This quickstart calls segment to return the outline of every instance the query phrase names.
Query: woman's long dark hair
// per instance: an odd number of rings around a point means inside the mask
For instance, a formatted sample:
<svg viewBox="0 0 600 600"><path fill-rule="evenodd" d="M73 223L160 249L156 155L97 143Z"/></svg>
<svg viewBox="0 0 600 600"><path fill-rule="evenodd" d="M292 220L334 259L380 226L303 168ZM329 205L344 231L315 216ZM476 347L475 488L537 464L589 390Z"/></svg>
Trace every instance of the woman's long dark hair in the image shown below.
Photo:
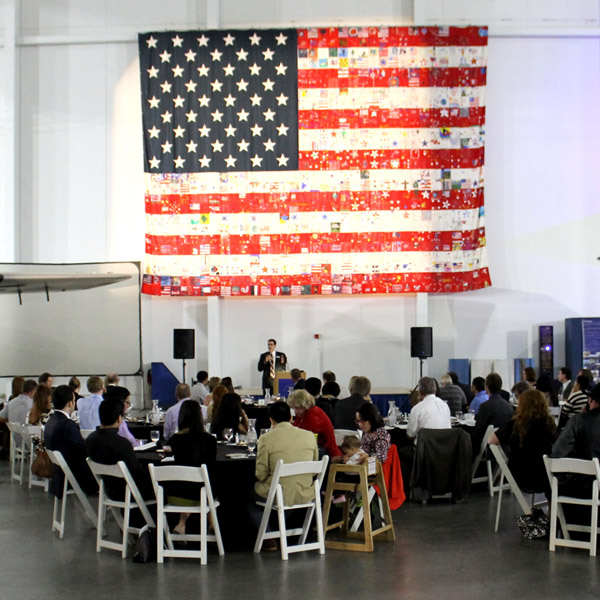
<svg viewBox="0 0 600 600"><path fill-rule="evenodd" d="M370 402L366 402L358 407L357 411L362 421L369 422L371 426L371 432L384 426L384 422L376 406Z"/></svg>
<svg viewBox="0 0 600 600"><path fill-rule="evenodd" d="M205 431L201 408L198 402L194 400L184 400L179 412L178 425L179 431L187 429L192 436L198 436Z"/></svg>
<svg viewBox="0 0 600 600"><path fill-rule="evenodd" d="M223 429L228 428L233 428L236 432L238 427L242 413L241 397L235 393L228 393L223 396L216 415L213 415L213 420L211 428L211 432L221 437Z"/></svg>

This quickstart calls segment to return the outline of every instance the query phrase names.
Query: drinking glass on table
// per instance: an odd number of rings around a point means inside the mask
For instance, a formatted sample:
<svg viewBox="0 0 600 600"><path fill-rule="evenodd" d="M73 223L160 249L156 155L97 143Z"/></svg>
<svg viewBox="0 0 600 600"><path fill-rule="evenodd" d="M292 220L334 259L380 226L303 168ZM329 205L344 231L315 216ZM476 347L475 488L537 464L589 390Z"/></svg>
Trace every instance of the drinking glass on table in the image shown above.
<svg viewBox="0 0 600 600"><path fill-rule="evenodd" d="M229 444L233 438L234 434L232 428L227 428L223 429L223 436L227 443Z"/></svg>
<svg viewBox="0 0 600 600"><path fill-rule="evenodd" d="M156 443L159 441L160 437L160 431L156 430L152 430L151 433L150 437L152 442Z"/></svg>
<svg viewBox="0 0 600 600"><path fill-rule="evenodd" d="M253 456L256 454L254 454L257 444L257 435L255 431L251 430L247 435L247 445L249 452L249 456Z"/></svg>

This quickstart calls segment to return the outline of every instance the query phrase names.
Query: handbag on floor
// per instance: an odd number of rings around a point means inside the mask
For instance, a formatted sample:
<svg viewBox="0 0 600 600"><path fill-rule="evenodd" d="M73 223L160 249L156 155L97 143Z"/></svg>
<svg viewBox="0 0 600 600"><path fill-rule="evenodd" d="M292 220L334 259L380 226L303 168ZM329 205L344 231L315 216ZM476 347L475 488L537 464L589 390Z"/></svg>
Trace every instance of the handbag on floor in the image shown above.
<svg viewBox="0 0 600 600"><path fill-rule="evenodd" d="M140 563L156 562L156 545L157 543L156 530L151 528L146 524L140 531L136 543L136 550L133 558L133 562Z"/></svg>
<svg viewBox="0 0 600 600"><path fill-rule="evenodd" d="M31 472L38 477L48 479L52 477L53 466L51 461L46 451L45 451L43 443L39 442L35 447L35 457L31 465Z"/></svg>
<svg viewBox="0 0 600 600"><path fill-rule="evenodd" d="M544 539L549 537L550 520L541 508L534 508L530 515L522 515L517 517L517 522L525 539Z"/></svg>

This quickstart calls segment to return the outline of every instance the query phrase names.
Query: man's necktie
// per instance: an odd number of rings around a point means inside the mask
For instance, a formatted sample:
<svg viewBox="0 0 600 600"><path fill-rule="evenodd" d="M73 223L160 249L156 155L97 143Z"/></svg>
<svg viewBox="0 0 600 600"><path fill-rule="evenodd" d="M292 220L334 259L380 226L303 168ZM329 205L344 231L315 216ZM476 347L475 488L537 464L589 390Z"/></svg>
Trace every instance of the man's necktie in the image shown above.
<svg viewBox="0 0 600 600"><path fill-rule="evenodd" d="M275 355L271 355L270 370L270 377L273 381L275 377Z"/></svg>

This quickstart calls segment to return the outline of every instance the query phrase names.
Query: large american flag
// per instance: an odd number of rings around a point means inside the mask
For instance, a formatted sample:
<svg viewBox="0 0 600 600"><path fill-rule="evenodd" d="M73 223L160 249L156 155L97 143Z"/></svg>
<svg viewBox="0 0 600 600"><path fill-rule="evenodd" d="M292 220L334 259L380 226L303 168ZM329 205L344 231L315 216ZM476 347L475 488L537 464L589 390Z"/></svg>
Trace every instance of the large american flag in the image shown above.
<svg viewBox="0 0 600 600"><path fill-rule="evenodd" d="M272 295L455 292L490 286L485 246L483 182L487 29L474 27L334 27L309 29L154 32L139 35L146 183L145 199L147 222L144 293L167 295Z"/></svg>

